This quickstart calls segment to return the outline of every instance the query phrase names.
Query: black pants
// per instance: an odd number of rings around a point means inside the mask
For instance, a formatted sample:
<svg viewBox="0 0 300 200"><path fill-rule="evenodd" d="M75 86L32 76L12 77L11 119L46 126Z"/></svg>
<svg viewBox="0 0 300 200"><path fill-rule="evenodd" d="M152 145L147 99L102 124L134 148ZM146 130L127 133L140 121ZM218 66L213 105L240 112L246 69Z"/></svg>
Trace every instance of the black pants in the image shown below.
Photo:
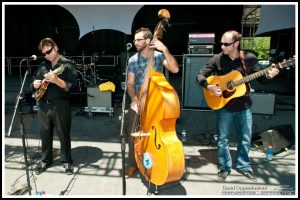
<svg viewBox="0 0 300 200"><path fill-rule="evenodd" d="M60 99L52 102L40 101L39 104L38 116L40 128L40 132L42 143L42 154L41 161L48 164L52 164L53 156L53 138L54 128L56 128L60 141L60 145L61 163L72 163L71 152L71 141L70 137L71 121L71 112L69 102L67 99Z"/></svg>

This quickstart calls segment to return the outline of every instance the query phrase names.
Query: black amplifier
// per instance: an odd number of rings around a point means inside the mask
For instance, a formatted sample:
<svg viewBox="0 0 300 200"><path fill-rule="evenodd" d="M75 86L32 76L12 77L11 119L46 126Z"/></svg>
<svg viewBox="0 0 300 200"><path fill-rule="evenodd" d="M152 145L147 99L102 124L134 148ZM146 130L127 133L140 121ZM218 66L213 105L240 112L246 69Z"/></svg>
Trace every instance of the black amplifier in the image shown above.
<svg viewBox="0 0 300 200"><path fill-rule="evenodd" d="M188 54L199 54L212 55L213 53L213 51L214 45L188 45Z"/></svg>
<svg viewBox="0 0 300 200"><path fill-rule="evenodd" d="M215 42L215 34L213 33L189 33L188 45L189 44L214 44Z"/></svg>

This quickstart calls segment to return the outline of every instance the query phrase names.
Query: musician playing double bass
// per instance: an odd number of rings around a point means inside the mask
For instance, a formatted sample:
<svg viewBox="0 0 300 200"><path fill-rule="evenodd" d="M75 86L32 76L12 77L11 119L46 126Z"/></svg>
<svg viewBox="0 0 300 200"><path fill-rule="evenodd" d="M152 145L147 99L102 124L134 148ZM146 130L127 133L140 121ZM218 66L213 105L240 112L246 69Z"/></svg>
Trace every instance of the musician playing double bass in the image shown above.
<svg viewBox="0 0 300 200"><path fill-rule="evenodd" d="M218 141L217 139L218 153L218 179L221 181L225 181L227 177L231 172L232 166L232 161L229 148L229 139L230 139L232 123L234 123L236 129L238 148L237 146L236 161L236 170L250 180L255 181L256 177L254 176L253 171L248 153L251 145L252 129L252 113L250 108L252 104L251 99L249 94L250 86L244 84L238 87L226 90L222 89L228 85L216 82L208 82L214 73L219 77L224 76L218 80L224 80L227 75L235 71L243 77L260 71L261 67L258 62L257 58L253 53L241 51L240 48L241 34L236 31L232 30L224 33L221 39L221 44L222 52L214 56L210 59L209 63L202 67L197 77L200 85L204 87L208 95L215 102L206 102L211 105L212 105L221 99L228 99L236 94L241 92L246 95L238 95L221 108L220 103L211 108L216 110ZM276 76L280 71L274 67L267 71L265 76L259 76L258 81L262 83L267 83L269 78L270 79ZM234 75L226 82L230 82L229 80L235 80ZM246 91L240 91L244 89Z"/></svg>
<svg viewBox="0 0 300 200"><path fill-rule="evenodd" d="M71 140L70 136L71 124L71 110L69 100L69 91L77 82L76 64L74 63L59 54L58 47L54 40L50 38L43 38L38 45L38 49L44 57L46 59L38 67L32 86L36 90L35 97L38 101L39 108L38 109L38 117L42 147L42 153L40 161L36 167L36 175L40 174L46 170L51 166L53 159L53 139L54 129L56 128L60 141L61 151L60 151L62 163L66 173L70 176L73 172L73 162L71 156Z"/></svg>
<svg viewBox="0 0 300 200"><path fill-rule="evenodd" d="M137 30L136 29L133 41L137 51L128 61L128 71L127 92L131 99L131 102L129 112L127 115L127 124L125 128L128 137L129 153L129 165L125 173L125 179L130 177L138 171L137 165L135 160L134 149L134 138L129 134L131 134L135 124L134 120L139 113L139 109L140 102L138 97L138 93L143 85L145 76L145 71L150 57L150 53L151 49L156 49L154 52L153 66L155 71L163 73L164 67L173 73L177 73L179 70L178 64L176 60L169 51L167 47L159 40L153 36L149 28L141 28Z"/></svg>

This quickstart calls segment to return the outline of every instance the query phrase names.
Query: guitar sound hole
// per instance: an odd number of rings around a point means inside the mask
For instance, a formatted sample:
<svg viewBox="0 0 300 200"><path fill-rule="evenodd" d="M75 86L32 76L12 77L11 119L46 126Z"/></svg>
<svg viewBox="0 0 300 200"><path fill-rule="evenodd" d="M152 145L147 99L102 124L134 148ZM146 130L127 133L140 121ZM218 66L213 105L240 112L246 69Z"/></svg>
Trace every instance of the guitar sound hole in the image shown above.
<svg viewBox="0 0 300 200"><path fill-rule="evenodd" d="M234 90L234 85L232 81L231 81L227 83L227 89L231 91Z"/></svg>

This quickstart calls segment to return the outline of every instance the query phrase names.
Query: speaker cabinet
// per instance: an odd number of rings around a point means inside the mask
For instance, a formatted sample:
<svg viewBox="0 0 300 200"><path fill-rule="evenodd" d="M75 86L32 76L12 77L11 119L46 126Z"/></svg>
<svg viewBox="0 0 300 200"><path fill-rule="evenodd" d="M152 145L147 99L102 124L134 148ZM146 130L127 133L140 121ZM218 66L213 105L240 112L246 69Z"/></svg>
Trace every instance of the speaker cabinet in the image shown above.
<svg viewBox="0 0 300 200"><path fill-rule="evenodd" d="M100 91L98 87L88 87L87 90L87 101L88 107L100 107L111 108L112 106L112 100L111 95L112 97L111 91Z"/></svg>
<svg viewBox="0 0 300 200"><path fill-rule="evenodd" d="M189 110L195 110L199 109L202 110L211 110L208 106L206 102L205 98L203 94L203 89L200 85L196 78L199 71L204 65L208 63L209 59L214 55L194 54L185 54L183 57L183 66L182 87L182 109Z"/></svg>
<svg viewBox="0 0 300 200"><path fill-rule="evenodd" d="M293 130L292 125L281 125L271 128L271 129L259 132L253 134L251 143L253 147L260 151L264 152L267 148L267 147L271 145L273 149L273 155L277 154L281 152L286 148L292 146L295 142L295 136Z"/></svg>
<svg viewBox="0 0 300 200"><path fill-rule="evenodd" d="M274 114L275 100L275 94L269 93L262 93L252 92L254 93L249 93L251 94L251 98L253 103L251 109L252 107L252 112L256 114L261 114L272 115Z"/></svg>

